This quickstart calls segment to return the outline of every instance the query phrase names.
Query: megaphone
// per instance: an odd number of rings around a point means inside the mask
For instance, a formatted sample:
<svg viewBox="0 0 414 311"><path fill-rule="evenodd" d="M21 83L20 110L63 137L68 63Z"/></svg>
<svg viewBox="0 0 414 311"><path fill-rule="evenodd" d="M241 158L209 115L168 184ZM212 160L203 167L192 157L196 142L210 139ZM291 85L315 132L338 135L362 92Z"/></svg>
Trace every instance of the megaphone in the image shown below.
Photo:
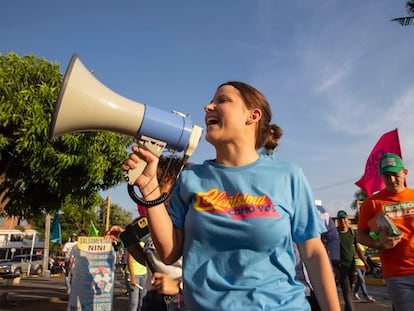
<svg viewBox="0 0 414 311"><path fill-rule="evenodd" d="M167 112L126 98L112 91L95 78L91 72L84 66L75 52L72 57L66 71L49 130L48 137L50 141L55 137L68 133L105 130L135 137L139 145L151 151L155 156L160 156L165 148L179 152L184 151L184 158L188 159L196 148L201 138L203 129L199 126L193 124L188 116L175 111ZM131 186L135 181L142 172L146 165L145 161L140 161L140 166L125 173L124 177Z"/></svg>

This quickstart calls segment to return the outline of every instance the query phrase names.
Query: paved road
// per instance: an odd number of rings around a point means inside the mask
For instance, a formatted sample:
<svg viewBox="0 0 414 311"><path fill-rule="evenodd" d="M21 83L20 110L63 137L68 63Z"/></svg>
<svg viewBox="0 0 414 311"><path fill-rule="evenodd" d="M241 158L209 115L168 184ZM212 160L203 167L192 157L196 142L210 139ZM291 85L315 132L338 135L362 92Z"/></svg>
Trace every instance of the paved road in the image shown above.
<svg viewBox="0 0 414 311"><path fill-rule="evenodd" d="M9 310L28 311L38 310L43 311L67 311L68 295L66 292L65 284L63 276L54 276L47 278L21 278L20 285L8 286L5 280L0 280L0 293L7 293L7 301L3 305L0 301L0 310L9 311ZM125 294L125 284L120 274L116 273L116 277L113 300L113 311L128 311L128 298Z"/></svg>
<svg viewBox="0 0 414 311"><path fill-rule="evenodd" d="M361 301L355 301L355 311L392 311L392 304L390 300L385 286L371 285L367 285L368 292L377 300L373 303L366 302L362 299ZM338 294L341 294L340 289Z"/></svg>
<svg viewBox="0 0 414 311"><path fill-rule="evenodd" d="M8 293L6 302L0 305L0 310L9 311L13 310L24 311L31 311L35 310L48 311L66 311L68 296L65 291L64 280L63 276L53 277L47 278L26 278L22 279L19 285L11 286L7 286L5 280L0 280L0 293ZM355 311L392 311L391 303L386 292L385 286L373 285L368 285L368 292L377 299L375 303L359 302L355 302ZM128 311L128 298L124 295L125 291L125 286L122 278L120 274L116 272L113 305L113 311Z"/></svg>

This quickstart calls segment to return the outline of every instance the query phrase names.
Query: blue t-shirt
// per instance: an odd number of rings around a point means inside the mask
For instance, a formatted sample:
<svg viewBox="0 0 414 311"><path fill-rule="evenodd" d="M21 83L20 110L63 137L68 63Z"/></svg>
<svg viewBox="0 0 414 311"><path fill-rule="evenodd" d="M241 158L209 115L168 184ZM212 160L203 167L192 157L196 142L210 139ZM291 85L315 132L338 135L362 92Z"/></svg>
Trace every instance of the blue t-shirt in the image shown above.
<svg viewBox="0 0 414 311"><path fill-rule="evenodd" d="M208 160L201 165L193 165L182 172L173 189L169 205L169 212L175 226L184 230L183 268L184 290L184 298L189 309L198 311L209 310L310 310L304 295L304 286L295 278L295 259L292 242L300 243L318 236L325 230L317 210L307 181L301 169L292 163L265 156L261 156L258 160L251 164L239 167L227 167Z"/></svg>

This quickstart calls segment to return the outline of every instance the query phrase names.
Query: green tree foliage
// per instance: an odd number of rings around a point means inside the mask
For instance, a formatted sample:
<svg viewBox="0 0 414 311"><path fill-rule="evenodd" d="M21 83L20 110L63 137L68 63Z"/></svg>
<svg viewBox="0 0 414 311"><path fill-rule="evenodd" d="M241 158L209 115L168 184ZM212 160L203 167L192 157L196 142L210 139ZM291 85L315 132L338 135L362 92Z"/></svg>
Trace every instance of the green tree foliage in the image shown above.
<svg viewBox="0 0 414 311"><path fill-rule="evenodd" d="M406 8L409 15L410 13L410 16L413 16L414 14L414 2L413 0L410 0L406 1Z"/></svg>
<svg viewBox="0 0 414 311"><path fill-rule="evenodd" d="M4 211L9 215L21 216L29 220L46 212L53 213L63 205L81 212L100 205L103 201L98 192L113 187L123 181L120 166L127 155L126 147L133 143L133 138L109 132L94 132L66 134L49 142L47 138L53 112L62 81L59 65L31 55L21 57L10 51L7 55L0 55L0 211Z"/></svg>
<svg viewBox="0 0 414 311"><path fill-rule="evenodd" d="M361 189L360 189L356 191L355 190L354 196L354 200L351 205L351 208L358 211L359 204L366 199L367 199L367 195L366 192Z"/></svg>
<svg viewBox="0 0 414 311"><path fill-rule="evenodd" d="M118 225L124 228L129 224L132 222L133 218L132 213L130 212L125 211L122 207L117 204L111 204L110 206L109 217L109 227L113 225ZM100 214L99 221L99 228L96 226L99 230L100 228L100 233L104 233L105 228L106 224L107 206L105 205L101 205L100 211L99 216Z"/></svg>
<svg viewBox="0 0 414 311"><path fill-rule="evenodd" d="M103 202L100 207L87 209L79 209L72 205L71 200L68 202L64 203L59 211L60 215L60 219L62 239L63 244L69 240L71 234L74 233L79 234L80 231L85 230L88 235L90 234L90 223L91 219L98 231L101 237L105 234L107 205ZM124 227L133 221L132 213L125 210L117 204L110 204L110 226L115 224ZM41 239L44 239L44 233L46 217L40 217L30 222L39 233ZM55 253L59 249L58 245L51 243L50 248L54 248Z"/></svg>
<svg viewBox="0 0 414 311"><path fill-rule="evenodd" d="M405 7L409 15L410 16L401 17L392 19L391 21L394 21L399 23L403 26L410 26L414 24L414 0L410 0L406 1Z"/></svg>

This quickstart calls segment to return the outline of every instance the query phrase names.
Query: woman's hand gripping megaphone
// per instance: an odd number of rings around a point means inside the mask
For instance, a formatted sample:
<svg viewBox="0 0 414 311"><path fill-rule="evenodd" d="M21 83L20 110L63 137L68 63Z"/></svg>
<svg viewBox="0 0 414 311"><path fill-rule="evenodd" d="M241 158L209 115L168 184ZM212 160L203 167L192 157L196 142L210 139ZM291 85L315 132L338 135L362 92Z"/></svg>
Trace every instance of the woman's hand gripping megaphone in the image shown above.
<svg viewBox="0 0 414 311"><path fill-rule="evenodd" d="M144 171L147 165L145 153L142 157L139 149L150 152L154 157L158 158L166 147L166 143L149 137L141 136L138 141L138 146L132 148L133 153L129 155L135 154L139 159L132 159L131 165L133 165L125 170L123 168L123 178L127 181L129 185L134 185L139 177ZM123 163L126 164L128 160ZM151 156L148 153L147 156Z"/></svg>
<svg viewBox="0 0 414 311"><path fill-rule="evenodd" d="M139 204L146 205L145 202L149 202L148 207L153 206L152 202L155 200L156 205L163 202L169 195L164 193L162 197L159 190L159 185L157 177L157 170L159 158L152 152L139 146L132 146L132 152L121 167L123 171L124 176L128 176L131 177L131 171L135 173L138 172L139 175L133 180L128 180L128 192L133 200L139 199ZM143 197L143 199L138 198L133 190L133 185L138 186ZM162 201L158 203L158 199L162 199Z"/></svg>
<svg viewBox="0 0 414 311"><path fill-rule="evenodd" d="M169 197L169 193L163 193L160 195L158 190L157 171L159 157L167 144L165 142L142 135L138 141L138 145L132 147L132 152L122 166L123 176L128 183L128 193L134 202L143 206L148 207L154 206L162 203ZM186 147L183 154L181 171L185 166L185 164L196 148L200 140L203 130L201 127L194 125ZM142 199L134 192L134 185L138 186L143 197Z"/></svg>
<svg viewBox="0 0 414 311"><path fill-rule="evenodd" d="M133 184L139 187L140 189L147 184L153 179L157 177L158 157L148 150L139 146L132 146L132 151L127 159L123 164L121 168L126 174L131 170L135 170L139 168L143 165L142 170L139 174L135 180L128 181L128 183Z"/></svg>

